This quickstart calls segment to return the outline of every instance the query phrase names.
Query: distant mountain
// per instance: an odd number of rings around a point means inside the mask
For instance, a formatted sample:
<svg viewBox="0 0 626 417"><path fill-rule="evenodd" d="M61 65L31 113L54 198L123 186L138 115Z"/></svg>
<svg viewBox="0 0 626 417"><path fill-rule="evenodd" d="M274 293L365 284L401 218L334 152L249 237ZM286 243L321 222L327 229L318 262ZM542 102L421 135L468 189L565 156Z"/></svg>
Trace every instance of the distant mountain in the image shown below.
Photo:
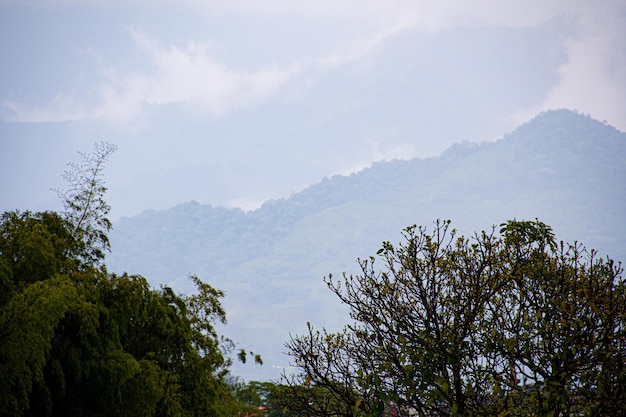
<svg viewBox="0 0 626 417"><path fill-rule="evenodd" d="M539 219L552 226L557 237L569 242L576 240L616 260L626 260L626 134L592 118L567 110L558 110L543 113L496 142L456 144L436 158L378 162L355 174L326 178L319 183L287 198L268 202L255 211L248 212L187 202L164 211L146 211L140 215L117 221L110 236L113 250L107 261L110 271L140 273L156 285L163 283L185 292L191 290L187 276L192 273L228 293L224 303L229 319L225 332L245 347L263 355L266 363L263 367L239 366L233 370L247 379L275 379L289 359L282 354L284 341L292 334L302 333L307 322L335 329L349 321L343 308L325 287L322 278L330 273L356 272L356 258L373 255L384 240L399 241L401 229L412 224L430 225L438 218L451 220L461 234L488 229L509 219Z"/></svg>

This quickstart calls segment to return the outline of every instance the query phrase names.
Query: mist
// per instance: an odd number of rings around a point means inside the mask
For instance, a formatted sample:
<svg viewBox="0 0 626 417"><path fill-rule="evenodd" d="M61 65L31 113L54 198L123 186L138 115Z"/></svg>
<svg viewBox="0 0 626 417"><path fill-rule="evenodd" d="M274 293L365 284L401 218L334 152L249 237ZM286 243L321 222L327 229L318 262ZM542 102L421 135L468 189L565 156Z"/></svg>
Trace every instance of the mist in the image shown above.
<svg viewBox="0 0 626 417"><path fill-rule="evenodd" d="M89 152L96 140L106 140L119 146L105 173L113 219L137 214L146 209L164 209L186 201L253 210L268 200L289 196L326 177L358 171L375 161L436 156L456 142L493 141L544 109L571 108L626 130L626 29L626 8L622 2L551 1L547 2L478 2L470 8L456 2L371 2L366 5L356 2L268 2L262 9L253 2L162 2L127 5L118 2L84 5L74 1L38 2L4 1L0 7L0 47L4 63L0 69L0 210L57 208L58 202L52 188L63 186L61 175L67 163L77 159L77 151Z"/></svg>

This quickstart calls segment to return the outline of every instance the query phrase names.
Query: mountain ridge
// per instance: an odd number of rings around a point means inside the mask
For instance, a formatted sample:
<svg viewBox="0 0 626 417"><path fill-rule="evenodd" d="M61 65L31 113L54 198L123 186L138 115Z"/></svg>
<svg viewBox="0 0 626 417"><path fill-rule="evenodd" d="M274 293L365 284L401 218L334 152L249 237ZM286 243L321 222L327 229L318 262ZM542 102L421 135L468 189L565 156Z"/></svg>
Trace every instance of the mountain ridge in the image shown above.
<svg viewBox="0 0 626 417"><path fill-rule="evenodd" d="M191 202L180 204L164 211L147 211L138 216L117 220L111 235L112 252L106 263L112 271L141 272L154 284L166 284L182 291L190 290L186 276L192 273L227 293L224 303L231 325L232 337L249 348L264 355L270 364L283 367L285 359L279 354L289 334L303 332L306 320L335 329L347 321L337 300L332 299L321 279L330 273L357 272L355 259L373 255L384 240L397 241L403 228L412 224L431 226L435 219L450 219L461 234L470 235L475 231L486 230L509 219L538 219L552 226L557 237L569 242L577 240L616 260L625 260L626 176L626 134L592 118L567 110L543 112L496 142L459 143L436 157L378 162L354 174L329 177L286 198L268 201L256 210L247 212ZM240 370L248 378L260 379L277 376L275 368Z"/></svg>

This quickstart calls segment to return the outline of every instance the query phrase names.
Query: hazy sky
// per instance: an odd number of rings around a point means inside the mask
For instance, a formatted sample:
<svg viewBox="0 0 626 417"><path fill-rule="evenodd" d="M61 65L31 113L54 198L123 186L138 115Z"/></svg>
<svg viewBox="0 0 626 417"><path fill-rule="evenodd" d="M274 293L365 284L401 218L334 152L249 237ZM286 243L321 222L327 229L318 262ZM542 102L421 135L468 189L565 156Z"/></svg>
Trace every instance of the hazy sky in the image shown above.
<svg viewBox="0 0 626 417"><path fill-rule="evenodd" d="M105 173L114 217L136 214L146 208L165 208L188 200L251 209L268 199L288 196L327 176L358 170L375 160L435 156L455 142L495 140L544 109L565 107L577 110L626 131L626 0L608 0L362 1L314 0L221 1L199 0L106 1L0 0L0 210L57 208L57 196L49 189L63 186L61 175L67 162L77 160L77 151L90 151L95 140L107 140L119 146Z"/></svg>

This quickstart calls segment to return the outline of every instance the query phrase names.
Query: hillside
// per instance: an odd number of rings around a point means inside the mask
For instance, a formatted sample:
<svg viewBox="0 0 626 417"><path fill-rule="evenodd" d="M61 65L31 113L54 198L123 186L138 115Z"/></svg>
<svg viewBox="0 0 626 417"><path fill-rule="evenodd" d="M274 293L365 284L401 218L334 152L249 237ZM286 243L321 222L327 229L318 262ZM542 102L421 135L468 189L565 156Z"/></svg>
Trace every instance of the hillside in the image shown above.
<svg viewBox="0 0 626 417"><path fill-rule="evenodd" d="M356 258L373 255L383 240L399 241L401 229L415 223L430 226L436 218L449 218L460 232L467 234L513 219L539 219L551 225L559 238L569 241L577 240L616 260L626 260L626 163L626 134L593 119L567 110L545 112L496 142L457 144L436 158L379 162L355 174L329 178L287 198L268 202L255 211L248 212L187 202L164 211L147 211L138 216L120 219L111 234L112 251L107 263L111 271L141 272L155 285L166 283L181 291L189 290L187 275L194 274L228 293L224 303L230 321L225 331L246 348L263 355L267 364L261 368L243 367L234 369L248 379L278 378L280 367L287 365L282 346L290 333L301 333L307 321L332 328L343 325L347 319L337 301L331 297L321 279L327 275L356 270Z"/></svg>

